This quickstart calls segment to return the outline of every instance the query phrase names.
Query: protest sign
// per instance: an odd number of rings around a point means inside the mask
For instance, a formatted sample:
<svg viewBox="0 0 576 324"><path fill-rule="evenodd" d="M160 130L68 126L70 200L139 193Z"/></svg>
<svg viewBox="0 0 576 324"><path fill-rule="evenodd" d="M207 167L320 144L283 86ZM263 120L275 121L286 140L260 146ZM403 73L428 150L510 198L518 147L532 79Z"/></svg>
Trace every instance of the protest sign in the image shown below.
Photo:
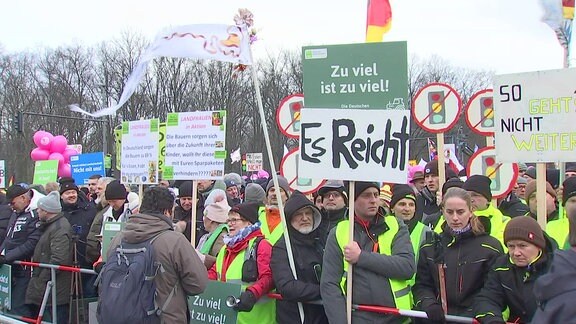
<svg viewBox="0 0 576 324"><path fill-rule="evenodd" d="M466 123L472 131L478 134L486 136L494 136L494 131L495 127L494 118L493 91L492 89L485 89L487 90L482 90L474 94L469 100L465 109Z"/></svg>
<svg viewBox="0 0 576 324"><path fill-rule="evenodd" d="M431 133L442 133L452 128L456 123L460 114L461 106L461 99L458 93L450 85L441 83L430 83L425 86L416 94L412 103L412 115L416 123L422 128Z"/></svg>
<svg viewBox="0 0 576 324"><path fill-rule="evenodd" d="M45 160L41 161L36 161L35 164L33 182L34 184L38 184L45 185L49 182L54 182L57 180L58 166L58 160Z"/></svg>
<svg viewBox="0 0 576 324"><path fill-rule="evenodd" d="M282 133L288 137L293 138L298 138L300 133L301 110L304 106L304 96L301 94L295 94L283 98L276 112L276 121L279 128Z"/></svg>
<svg viewBox="0 0 576 324"><path fill-rule="evenodd" d="M72 178L74 178L76 184L87 184L90 176L95 175L105 176L104 156L103 152L96 152L94 153L90 153L82 154L70 157L70 163L72 171Z"/></svg>
<svg viewBox="0 0 576 324"><path fill-rule="evenodd" d="M5 164L5 160L0 160L0 188L5 188L7 187L6 180L6 173Z"/></svg>
<svg viewBox="0 0 576 324"><path fill-rule="evenodd" d="M242 291L241 285L237 284L210 280L203 294L188 297L188 306L190 313L190 323L202 323L225 324L235 324L237 319L238 312L232 308L226 305L226 299L231 296L238 299Z"/></svg>
<svg viewBox="0 0 576 324"><path fill-rule="evenodd" d="M262 170L263 170L263 154L261 153L246 153L246 168L248 172L256 172Z"/></svg>
<svg viewBox="0 0 576 324"><path fill-rule="evenodd" d="M497 160L501 162L567 162L574 161L574 152L576 148L576 131L573 124L576 119L576 96L573 86L570 81L576 79L576 70L572 69L553 70L494 76L495 143Z"/></svg>
<svg viewBox="0 0 576 324"><path fill-rule="evenodd" d="M158 155L158 171L161 172L163 171L164 160L165 154L165 141L166 123L164 122L160 122L158 130L158 137L159 135L158 142L159 143L158 150L159 148ZM116 157L116 169L121 171L121 163L122 141L122 126L117 126L114 131L116 151L117 152Z"/></svg>
<svg viewBox="0 0 576 324"><path fill-rule="evenodd" d="M101 244L102 248L102 260L106 263L109 246L112 240L124 227L125 222L103 222L102 229L102 240Z"/></svg>
<svg viewBox="0 0 576 324"><path fill-rule="evenodd" d="M0 310L4 312L11 309L11 300L12 296L11 291L11 278L12 280L11 271L11 265L5 264L0 266Z"/></svg>
<svg viewBox="0 0 576 324"><path fill-rule="evenodd" d="M170 113L167 119L165 164L163 178L169 180L173 179L182 180L221 179L224 174L224 165L226 157L225 140L226 111L200 111L198 112Z"/></svg>
<svg viewBox="0 0 576 324"><path fill-rule="evenodd" d="M305 107L301 112L300 155L298 175L303 178L373 181L407 182L407 165L409 149L409 122L410 110L406 107L408 92L407 67L407 51L405 42L375 43L303 47L303 71Z"/></svg>
<svg viewBox="0 0 576 324"><path fill-rule="evenodd" d="M283 158L280 164L280 171L281 175L287 179L290 189L299 191L305 194L314 192L326 182L322 179L313 179L300 177L299 174L298 159L299 161L299 149L295 148L286 154Z"/></svg>
<svg viewBox="0 0 576 324"><path fill-rule="evenodd" d="M159 119L151 119L149 120L144 120L124 122L122 126L122 148L121 159L122 171L121 182L129 184L154 184L158 183L158 155Z"/></svg>
<svg viewBox="0 0 576 324"><path fill-rule="evenodd" d="M512 190L518 177L518 165L515 163L497 163L495 148L491 146L480 149L474 153L468 162L467 172L468 176L475 175L484 175L491 179L490 188L493 198L503 198Z"/></svg>

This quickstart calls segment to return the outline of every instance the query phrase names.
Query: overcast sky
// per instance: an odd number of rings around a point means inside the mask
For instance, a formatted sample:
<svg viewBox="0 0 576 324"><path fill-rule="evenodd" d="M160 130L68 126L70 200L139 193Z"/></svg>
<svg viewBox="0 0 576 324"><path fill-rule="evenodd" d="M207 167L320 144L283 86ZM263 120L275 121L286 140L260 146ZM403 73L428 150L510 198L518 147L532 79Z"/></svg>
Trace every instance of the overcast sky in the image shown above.
<svg viewBox="0 0 576 324"><path fill-rule="evenodd" d="M260 29L259 41L255 43L255 55L259 57L283 49L297 50L303 45L363 43L366 17L366 0L293 0L287 1L265 0L161 0L107 0L91 1L53 0L49 1L31 0L3 1L0 22L0 43L6 52L12 53L25 50L35 51L39 48L65 46L73 44L93 45L117 38L124 30L140 33L150 40L164 26L200 23L220 23L231 24L238 8L245 7L253 11L256 27ZM562 68L562 51L552 30L541 21L542 11L537 0L390 0L393 8L393 25L385 40L395 41L407 40L409 53L425 57L435 54L458 66L467 68L492 70L499 74Z"/></svg>

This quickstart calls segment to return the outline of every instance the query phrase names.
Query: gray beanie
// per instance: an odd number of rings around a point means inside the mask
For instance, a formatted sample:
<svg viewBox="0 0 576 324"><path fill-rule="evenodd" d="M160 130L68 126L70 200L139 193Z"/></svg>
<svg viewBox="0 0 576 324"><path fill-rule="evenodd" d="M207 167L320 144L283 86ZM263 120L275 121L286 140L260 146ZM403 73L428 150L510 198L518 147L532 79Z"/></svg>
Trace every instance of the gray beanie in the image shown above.
<svg viewBox="0 0 576 324"><path fill-rule="evenodd" d="M63 210L62 209L60 201L60 195L58 191L54 191L52 192L46 196L39 199L37 203L37 207L49 213L53 213L55 214L59 213Z"/></svg>
<svg viewBox="0 0 576 324"><path fill-rule="evenodd" d="M280 175L277 175L279 187L285 191L287 197L289 197L291 193L289 184L286 178ZM270 178L266 188L266 194L273 186L274 188L274 183L273 178Z"/></svg>
<svg viewBox="0 0 576 324"><path fill-rule="evenodd" d="M245 189L245 198L244 200L246 203L250 202L254 202L263 203L264 199L265 199L266 195L263 188L259 184L253 183L248 183Z"/></svg>

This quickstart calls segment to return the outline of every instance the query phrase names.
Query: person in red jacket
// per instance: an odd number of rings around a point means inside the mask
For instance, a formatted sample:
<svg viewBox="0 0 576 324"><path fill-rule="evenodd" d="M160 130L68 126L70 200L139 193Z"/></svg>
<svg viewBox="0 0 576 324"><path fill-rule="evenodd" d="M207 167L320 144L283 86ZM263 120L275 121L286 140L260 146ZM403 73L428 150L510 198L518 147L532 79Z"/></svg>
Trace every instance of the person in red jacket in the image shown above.
<svg viewBox="0 0 576 324"><path fill-rule="evenodd" d="M234 307L239 311L237 323L275 323L275 302L266 296L274 287L270 265L272 246L264 237L260 229L260 223L258 219L258 210L260 205L256 203L243 203L233 207L229 213L227 222L229 229L228 235L224 237L224 245L218 254L216 262L210 269L208 273L209 279L232 283L238 283L242 285L243 291Z"/></svg>

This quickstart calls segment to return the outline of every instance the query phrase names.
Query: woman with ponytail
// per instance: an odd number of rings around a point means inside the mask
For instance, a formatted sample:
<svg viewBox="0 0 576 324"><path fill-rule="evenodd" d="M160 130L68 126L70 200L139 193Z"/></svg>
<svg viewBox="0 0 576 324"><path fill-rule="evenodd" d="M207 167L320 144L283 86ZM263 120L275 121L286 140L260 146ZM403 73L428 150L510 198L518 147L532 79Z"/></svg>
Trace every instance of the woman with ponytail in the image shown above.
<svg viewBox="0 0 576 324"><path fill-rule="evenodd" d="M421 248L418 262L415 285L413 291L416 307L426 312L429 319L426 323L445 323L445 314L469 317L474 317L472 307L475 296L479 293L495 259L503 253L502 247L498 240L486 233L482 224L472 211L471 198L468 192L460 188L450 188L443 197L441 207L445 222L442 227L442 232L431 237ZM441 284L445 287L446 304L447 308L443 310L441 296ZM440 283L439 264L444 270L444 283Z"/></svg>

